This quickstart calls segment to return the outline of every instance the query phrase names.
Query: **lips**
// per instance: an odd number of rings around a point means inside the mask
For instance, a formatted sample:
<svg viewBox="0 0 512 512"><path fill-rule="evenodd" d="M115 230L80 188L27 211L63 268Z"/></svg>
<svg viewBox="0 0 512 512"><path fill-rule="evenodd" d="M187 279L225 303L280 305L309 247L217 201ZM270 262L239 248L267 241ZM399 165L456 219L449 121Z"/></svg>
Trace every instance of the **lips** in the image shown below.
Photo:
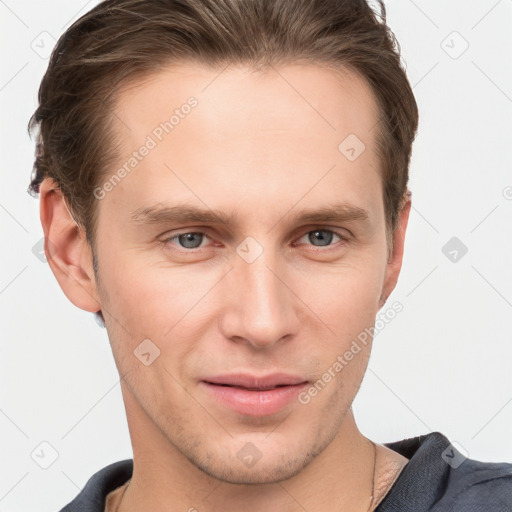
<svg viewBox="0 0 512 512"><path fill-rule="evenodd" d="M265 391L285 386L286 385L269 386L267 387L263 386L251 387L243 386L228 384L216 384L218 385L230 387L237 387L245 389L252 391Z"/></svg>
<svg viewBox="0 0 512 512"><path fill-rule="evenodd" d="M214 376L203 379L200 383L209 397L214 399L218 403L240 414L251 416L268 416L276 413L289 406L295 401L298 394L308 383L304 378L282 373L258 377L253 375L241 374Z"/></svg>
<svg viewBox="0 0 512 512"><path fill-rule="evenodd" d="M213 384L237 387L255 390L266 390L286 386L295 385L308 381L303 378L282 373L278 373L260 377L253 376L246 374L238 374L219 376L210 377L203 379L206 382Z"/></svg>

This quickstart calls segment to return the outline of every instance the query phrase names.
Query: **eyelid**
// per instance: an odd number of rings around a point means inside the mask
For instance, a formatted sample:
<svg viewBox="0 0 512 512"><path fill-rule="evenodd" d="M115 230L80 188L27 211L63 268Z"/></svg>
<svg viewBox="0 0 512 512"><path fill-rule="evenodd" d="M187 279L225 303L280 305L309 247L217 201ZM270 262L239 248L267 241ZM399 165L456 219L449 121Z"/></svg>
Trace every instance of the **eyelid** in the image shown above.
<svg viewBox="0 0 512 512"><path fill-rule="evenodd" d="M202 235L205 237L210 238L207 232L199 229L195 230L196 229L191 229L173 234L165 235L165 233L160 241L165 244L177 238L182 235L189 234L197 234ZM203 247L192 249L187 249L176 246L179 249L183 251L190 252L196 251L203 248Z"/></svg>
<svg viewBox="0 0 512 512"><path fill-rule="evenodd" d="M332 233L339 237L343 243L350 240L351 234L343 233L339 231L347 231L337 227L327 226L311 225L301 229L300 233L303 233L299 236L293 236L299 239L303 237L307 234L314 231L327 231ZM199 229L189 228L191 229L181 231L177 233L170 234L167 236L163 235L163 237L160 241L165 244L170 242L178 237L182 235L194 233L195 234L199 234L211 239L206 228L197 228ZM196 252L202 249L207 249L207 247L201 247L189 249L179 247L178 245L172 244L176 246L179 251L191 253ZM316 250L328 250L336 245L335 244L324 246L316 246L309 244L298 244L301 245L308 245ZM298 245L294 241L293 246Z"/></svg>
<svg viewBox="0 0 512 512"><path fill-rule="evenodd" d="M300 232L303 233L301 236L310 232L315 231L328 231L333 233L345 240L348 240L353 234L345 228L342 228L337 226L315 225L310 226L302 227Z"/></svg>
<svg viewBox="0 0 512 512"><path fill-rule="evenodd" d="M340 232L339 228L325 227L315 227L309 228L305 231L297 238L300 239L306 235L311 232L318 231L326 231L332 233L340 238L340 242L335 242L329 245L325 246L315 246L311 244L297 244L295 241L293 245L306 245L310 248L317 252L326 252L330 250L334 250L338 249L340 244L346 244L350 239L350 235Z"/></svg>

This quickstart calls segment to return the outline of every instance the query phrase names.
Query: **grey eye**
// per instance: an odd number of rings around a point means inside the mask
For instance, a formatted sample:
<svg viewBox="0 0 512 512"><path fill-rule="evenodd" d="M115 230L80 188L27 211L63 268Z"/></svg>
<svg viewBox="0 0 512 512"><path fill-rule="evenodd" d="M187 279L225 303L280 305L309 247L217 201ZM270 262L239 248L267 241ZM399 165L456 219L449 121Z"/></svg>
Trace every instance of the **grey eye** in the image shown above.
<svg viewBox="0 0 512 512"><path fill-rule="evenodd" d="M190 249L198 248L201 244L204 234L200 233L190 232L192 233L187 233L179 235L176 237L182 247L187 248L192 248Z"/></svg>
<svg viewBox="0 0 512 512"><path fill-rule="evenodd" d="M314 245L321 246L327 246L332 242L334 233L328 230L316 230L308 232L308 236L308 240ZM317 245L316 242L321 242Z"/></svg>

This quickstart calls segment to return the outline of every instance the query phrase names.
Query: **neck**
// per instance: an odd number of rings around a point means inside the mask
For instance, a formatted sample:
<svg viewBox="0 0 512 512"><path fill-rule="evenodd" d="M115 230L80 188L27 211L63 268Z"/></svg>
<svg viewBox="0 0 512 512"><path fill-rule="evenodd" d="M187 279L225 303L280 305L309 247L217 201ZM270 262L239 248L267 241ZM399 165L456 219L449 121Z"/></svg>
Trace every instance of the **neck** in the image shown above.
<svg viewBox="0 0 512 512"><path fill-rule="evenodd" d="M123 392L132 443L134 464L133 475L126 488L117 512L133 512L137 510L145 510L173 512L180 510L204 512L222 510L226 512L244 511L255 512L267 509L285 512L302 512L306 510L325 512L333 510L367 512L371 501L374 472L374 448L369 440L362 435L357 428L351 408L347 412L336 436L328 446L296 475L288 479L266 484L235 484L223 481L206 474L189 461L161 432L139 406L126 388Z"/></svg>

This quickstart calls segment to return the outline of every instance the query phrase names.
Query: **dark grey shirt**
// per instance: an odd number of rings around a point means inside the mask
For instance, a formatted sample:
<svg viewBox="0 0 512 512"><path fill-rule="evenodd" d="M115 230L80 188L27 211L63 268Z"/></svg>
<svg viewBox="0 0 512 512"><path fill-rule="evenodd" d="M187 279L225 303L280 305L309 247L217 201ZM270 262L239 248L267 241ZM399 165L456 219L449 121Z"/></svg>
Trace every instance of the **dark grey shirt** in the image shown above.
<svg viewBox="0 0 512 512"><path fill-rule="evenodd" d="M384 445L410 459L375 512L512 512L512 463L495 463L483 462L464 457L450 442L444 435L438 432L431 433ZM59 512L104 512L105 503L107 494L123 484L131 477L133 468L133 459L129 459L108 465L96 473L90 478L79 495Z"/></svg>

